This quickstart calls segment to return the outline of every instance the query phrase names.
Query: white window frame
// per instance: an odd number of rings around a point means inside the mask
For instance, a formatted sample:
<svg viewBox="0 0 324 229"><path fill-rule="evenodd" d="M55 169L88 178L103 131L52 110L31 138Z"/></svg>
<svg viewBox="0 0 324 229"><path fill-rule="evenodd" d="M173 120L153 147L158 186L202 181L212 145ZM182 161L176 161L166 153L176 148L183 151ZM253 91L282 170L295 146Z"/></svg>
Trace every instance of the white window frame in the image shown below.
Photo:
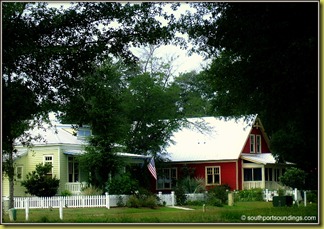
<svg viewBox="0 0 324 229"><path fill-rule="evenodd" d="M16 177L16 181L22 181L23 179L23 166L16 166L15 171L16 176L14 177ZM22 172L18 173L18 168L22 169L21 170L21 171ZM20 175L20 179L18 175L20 174Z"/></svg>
<svg viewBox="0 0 324 229"><path fill-rule="evenodd" d="M45 163L51 163L52 167L50 174L49 172L48 175L51 175L51 177L53 177L53 173L54 161L54 156L52 155L44 155L43 158L43 163L45 166ZM47 158L49 158L50 156L51 160L47 160Z"/></svg>
<svg viewBox="0 0 324 229"><path fill-rule="evenodd" d="M256 145L255 140L255 135L254 134L250 134L249 138L250 142L250 153L255 153L255 149Z"/></svg>
<svg viewBox="0 0 324 229"><path fill-rule="evenodd" d="M256 153L261 153L262 151L262 145L261 144L262 140L261 135L256 135Z"/></svg>
<svg viewBox="0 0 324 229"><path fill-rule="evenodd" d="M221 183L221 167L219 166L206 166L205 169L205 176L206 186L216 185L220 185ZM212 183L208 183L208 175L212 175ZM215 175L218 175L219 179L218 178L219 182L217 184L215 181ZM212 173L210 174L207 172L210 171L211 168ZM215 171L217 171L218 169L218 173L215 173Z"/></svg>

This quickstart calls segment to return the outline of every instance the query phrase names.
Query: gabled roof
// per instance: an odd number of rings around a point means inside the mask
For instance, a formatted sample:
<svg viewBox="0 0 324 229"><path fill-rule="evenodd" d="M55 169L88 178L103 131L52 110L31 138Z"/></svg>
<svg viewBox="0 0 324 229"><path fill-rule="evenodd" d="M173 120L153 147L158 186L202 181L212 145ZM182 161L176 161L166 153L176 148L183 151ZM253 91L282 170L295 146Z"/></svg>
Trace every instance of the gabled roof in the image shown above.
<svg viewBox="0 0 324 229"><path fill-rule="evenodd" d="M250 132L257 117L257 115L251 115L237 119L233 118L230 119L222 117L189 118L188 120L191 124L186 127L182 128L178 131L176 131L171 139L174 143L167 147L166 151L169 155L169 159L174 162L210 161L217 160L233 160L238 159ZM202 123L209 129L201 130L201 131L195 127L198 123Z"/></svg>
<svg viewBox="0 0 324 229"><path fill-rule="evenodd" d="M59 145L63 144L76 145L81 145L85 144L85 141L79 139L71 133L70 128L71 130L71 125L54 125L52 126L44 124L42 128L35 128L31 130L27 131L27 133L29 133L34 137L38 136L42 137L38 140L34 140L31 142L34 146L45 145ZM18 146L22 143L18 142L16 143Z"/></svg>

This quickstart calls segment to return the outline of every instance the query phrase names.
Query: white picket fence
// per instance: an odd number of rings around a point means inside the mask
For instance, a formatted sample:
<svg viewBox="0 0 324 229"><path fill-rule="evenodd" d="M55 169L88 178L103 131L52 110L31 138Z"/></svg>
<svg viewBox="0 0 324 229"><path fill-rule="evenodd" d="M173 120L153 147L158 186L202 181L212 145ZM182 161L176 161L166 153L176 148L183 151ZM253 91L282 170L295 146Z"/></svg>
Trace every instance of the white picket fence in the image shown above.
<svg viewBox="0 0 324 229"><path fill-rule="evenodd" d="M29 208L59 208L62 200L63 207L68 208L75 208L98 207L105 207L109 208L112 207L117 206L120 199L125 204L130 196L126 195L111 195L106 194L106 195L85 196L87 195L66 196L40 197L14 197L14 209L25 209L27 203ZM160 202L162 205L164 201L167 206L175 205L175 195L173 191L171 194L163 194L159 193L157 196L160 198Z"/></svg>
<svg viewBox="0 0 324 229"><path fill-rule="evenodd" d="M106 195L100 195L88 196L84 195L64 196L42 197L14 197L14 208L19 209L25 209L27 204L29 208L59 208L62 203L63 208L75 208L98 207L104 207L108 208L118 206L118 202L122 201L125 205L129 197L128 195L110 195L109 196L107 192ZM172 206L176 205L176 197L173 191L171 194L162 194L160 191L157 195L160 201L160 204L168 206ZM187 200L196 201L203 201L206 197L206 193L196 193L194 194L186 194ZM278 191L273 191L263 190L263 199L266 201L272 201L272 197L278 195ZM301 196L299 190L292 190L285 193L294 196L294 200L301 200ZM7 198L3 198L4 202Z"/></svg>

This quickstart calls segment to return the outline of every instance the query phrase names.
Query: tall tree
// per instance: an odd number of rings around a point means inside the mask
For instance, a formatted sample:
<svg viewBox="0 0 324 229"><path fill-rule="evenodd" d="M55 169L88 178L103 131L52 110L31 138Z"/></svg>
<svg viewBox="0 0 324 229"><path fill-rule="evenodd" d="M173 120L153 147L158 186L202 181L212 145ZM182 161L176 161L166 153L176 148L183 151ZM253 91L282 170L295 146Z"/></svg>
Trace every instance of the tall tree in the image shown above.
<svg viewBox="0 0 324 229"><path fill-rule="evenodd" d="M96 65L109 56L119 56L130 61L135 60L129 49L130 45L138 46L147 43L151 44L166 43L174 38L174 18L163 13L162 4L156 3L134 3L88 2L73 3L67 8L51 8L49 3L5 2L2 5L2 75L2 83L8 97L2 97L12 102L5 102L3 108L4 113L3 118L3 138L6 142L3 152L11 158L14 152L13 140L30 127L25 122L38 116L42 110L45 114L51 110L55 110L58 105L67 103L77 92L83 77L94 70ZM10 184L10 206L13 207L13 160L6 160ZM164 26L154 17L160 16L171 21L168 25ZM21 91L25 98L16 102L14 94ZM16 113L18 107L27 107L22 113L12 117L12 113ZM119 25L113 27L114 23Z"/></svg>
<svg viewBox="0 0 324 229"><path fill-rule="evenodd" d="M209 88L204 79L204 73L199 73L192 71L193 72L183 73L176 77L173 83L172 82L172 87L175 87L178 91L179 95L179 99L178 103L180 108L181 113L186 117L198 117L207 116L212 114L211 110L211 106Z"/></svg>
<svg viewBox="0 0 324 229"><path fill-rule="evenodd" d="M319 126L318 113L318 49L318 18L319 2L293 2L289 3L195 3L196 13L182 18L183 28L189 35L196 45L196 49L215 58L212 64L206 72L206 80L213 89L214 95L213 105L215 113L223 115L237 115L253 113L258 113L261 117L270 137L271 147L274 153L287 161L295 162L307 172L316 172L309 175L316 180L318 168L318 130Z"/></svg>

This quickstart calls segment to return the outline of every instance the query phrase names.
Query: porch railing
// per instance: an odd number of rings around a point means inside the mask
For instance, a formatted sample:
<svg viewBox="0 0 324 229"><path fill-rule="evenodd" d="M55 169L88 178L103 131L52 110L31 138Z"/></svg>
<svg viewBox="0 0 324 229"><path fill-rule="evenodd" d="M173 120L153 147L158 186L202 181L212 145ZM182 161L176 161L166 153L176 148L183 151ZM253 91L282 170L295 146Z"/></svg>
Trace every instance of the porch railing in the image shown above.
<svg viewBox="0 0 324 229"><path fill-rule="evenodd" d="M263 188L262 185L262 181L244 181L243 184L243 189L246 189L244 190L248 189L259 188Z"/></svg>
<svg viewBox="0 0 324 229"><path fill-rule="evenodd" d="M86 184L85 183L75 182L68 182L70 183L66 183L65 186L65 190L67 190L71 192L73 194L80 194L83 187L85 187Z"/></svg>

